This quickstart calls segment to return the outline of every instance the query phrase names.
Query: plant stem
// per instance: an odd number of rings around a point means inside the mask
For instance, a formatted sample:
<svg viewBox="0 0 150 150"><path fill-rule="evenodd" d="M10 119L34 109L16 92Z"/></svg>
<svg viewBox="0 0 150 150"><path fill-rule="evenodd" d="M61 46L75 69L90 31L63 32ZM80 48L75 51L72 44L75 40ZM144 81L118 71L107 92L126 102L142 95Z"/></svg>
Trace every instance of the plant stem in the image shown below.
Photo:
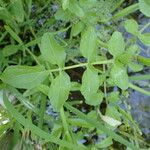
<svg viewBox="0 0 150 150"><path fill-rule="evenodd" d="M65 135L66 135L69 142L73 141L71 139L71 138L68 128L68 123L67 125L66 117L64 112L64 108L62 107L60 111L60 115L62 120L64 131L65 131Z"/></svg>
<svg viewBox="0 0 150 150"><path fill-rule="evenodd" d="M67 70L80 67L85 67L89 64L87 63L81 63L79 64L78 64L70 66L65 67L61 69L62 70ZM112 59L109 60L99 61L91 63L92 65L96 65L105 64L113 63L115 61ZM61 70L59 69L61 68L56 68L58 69L47 70L51 72L57 72Z"/></svg>
<svg viewBox="0 0 150 150"><path fill-rule="evenodd" d="M143 89L137 86L130 83L129 82L129 87L133 89L146 95L150 96L150 92Z"/></svg>
<svg viewBox="0 0 150 150"><path fill-rule="evenodd" d="M146 28L150 26L150 21L147 23L141 28L140 32L142 33Z"/></svg>

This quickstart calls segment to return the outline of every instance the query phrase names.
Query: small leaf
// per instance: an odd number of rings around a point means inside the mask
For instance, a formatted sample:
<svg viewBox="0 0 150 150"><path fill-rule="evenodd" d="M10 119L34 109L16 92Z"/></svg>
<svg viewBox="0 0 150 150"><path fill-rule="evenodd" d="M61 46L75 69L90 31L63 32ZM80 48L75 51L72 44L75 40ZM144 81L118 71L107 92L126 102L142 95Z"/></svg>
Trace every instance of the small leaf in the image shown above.
<svg viewBox="0 0 150 150"><path fill-rule="evenodd" d="M95 29L92 27L90 26L86 29L81 38L80 47L81 52L83 56L89 60L91 60L93 58L96 46L97 37L96 34Z"/></svg>
<svg viewBox="0 0 150 150"><path fill-rule="evenodd" d="M124 52L125 48L125 43L121 33L117 31L115 31L112 36L108 43L108 49L111 54L115 57L119 56L120 55Z"/></svg>
<svg viewBox="0 0 150 150"><path fill-rule="evenodd" d="M10 66L8 67L4 70L4 71L1 76L1 78L3 82L8 84L14 87L24 89L30 89L35 87L39 85L45 80L48 75L48 72L45 71L44 67L40 66L32 66L34 67L28 66Z"/></svg>
<svg viewBox="0 0 150 150"><path fill-rule="evenodd" d="M139 32L138 29L138 25L136 21L132 19L128 19L130 20L126 20L125 23L125 27L126 31L132 34L137 36Z"/></svg>
<svg viewBox="0 0 150 150"><path fill-rule="evenodd" d="M98 92L99 86L99 77L97 72L96 71L89 68L87 68L87 69L84 73L82 77L81 93L82 93L85 98L85 101L87 104L96 106L96 105L100 104L103 98L103 94L102 92ZM92 83L91 81L92 78Z"/></svg>
<svg viewBox="0 0 150 150"><path fill-rule="evenodd" d="M145 16L150 17L150 1L148 0L139 0L139 6L140 10Z"/></svg>
<svg viewBox="0 0 150 150"><path fill-rule="evenodd" d="M83 9L79 6L78 1L74 0L70 0L70 4L68 9L71 11L69 12L71 12L77 16L80 17L84 17L84 13Z"/></svg>
<svg viewBox="0 0 150 150"><path fill-rule="evenodd" d="M56 111L60 111L60 110L64 104L65 102L68 98L69 93L71 86L70 78L65 72L61 72L52 82L50 88L48 96L49 94L49 98L53 107Z"/></svg>
<svg viewBox="0 0 150 150"><path fill-rule="evenodd" d="M76 36L83 30L85 25L84 26L84 22L83 24L80 20L79 23L78 21L75 25L74 23L72 27L71 34L72 36Z"/></svg>
<svg viewBox="0 0 150 150"><path fill-rule="evenodd" d="M61 67L63 66L65 62L66 54L64 48L59 45L54 38L52 34L48 33L45 33L42 37L41 43L41 47L40 49L44 59L48 61L53 64L57 64L60 68Z"/></svg>
<svg viewBox="0 0 150 150"><path fill-rule="evenodd" d="M148 46L150 46L150 33L144 33L146 34L141 34L138 36L139 38L142 42L143 43Z"/></svg>
<svg viewBox="0 0 150 150"><path fill-rule="evenodd" d="M127 73L126 68L125 68L122 66L118 64L114 64L112 68L110 73L111 75L111 77L113 81L115 84L116 85L123 90L126 90L128 87L128 77Z"/></svg>
<svg viewBox="0 0 150 150"><path fill-rule="evenodd" d="M143 68L144 67L140 64L137 64L132 62L128 64L129 67L132 71L137 72L142 70Z"/></svg>
<svg viewBox="0 0 150 150"><path fill-rule="evenodd" d="M10 11L12 16L19 22L23 22L24 20L24 12L22 0L12 0L11 2Z"/></svg>
<svg viewBox="0 0 150 150"><path fill-rule="evenodd" d="M118 91L116 92L112 92L109 94L107 100L108 98L108 101L113 103L118 101L119 99L119 92Z"/></svg>
<svg viewBox="0 0 150 150"><path fill-rule="evenodd" d="M69 0L62 0L62 6L63 10L66 10L69 6Z"/></svg>

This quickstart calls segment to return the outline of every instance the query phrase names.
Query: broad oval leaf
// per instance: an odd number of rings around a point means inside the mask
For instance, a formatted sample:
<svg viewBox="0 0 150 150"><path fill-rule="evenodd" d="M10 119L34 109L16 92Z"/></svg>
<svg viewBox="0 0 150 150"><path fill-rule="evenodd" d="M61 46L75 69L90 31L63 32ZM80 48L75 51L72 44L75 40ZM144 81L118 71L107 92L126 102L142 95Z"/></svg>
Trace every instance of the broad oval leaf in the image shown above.
<svg viewBox="0 0 150 150"><path fill-rule="evenodd" d="M91 60L93 58L96 46L97 38L97 37L94 27L90 26L86 29L81 38L80 47L81 52L83 56L89 60Z"/></svg>
<svg viewBox="0 0 150 150"><path fill-rule="evenodd" d="M139 6L140 10L145 16L150 17L150 0L139 0Z"/></svg>
<svg viewBox="0 0 150 150"><path fill-rule="evenodd" d="M82 77L82 81L81 90L82 95L85 97L85 102L90 105L94 105L95 106L101 103L103 97L103 93L102 92L98 92L99 86L100 86L100 82L98 74L99 73L94 70L89 69L91 68L87 68L87 69L84 73Z"/></svg>
<svg viewBox="0 0 150 150"><path fill-rule="evenodd" d="M63 72L61 72L52 82L49 90L49 94L48 95L52 105L55 110L59 112L65 102L68 98L69 93L71 86L70 78L67 73Z"/></svg>
<svg viewBox="0 0 150 150"><path fill-rule="evenodd" d="M115 31L112 36L108 43L108 49L111 54L115 57L119 56L120 55L124 52L125 48L125 43L123 37L121 33L117 31Z"/></svg>
<svg viewBox="0 0 150 150"><path fill-rule="evenodd" d="M48 61L52 64L56 64L60 67L62 67L63 66L65 62L66 54L64 48L59 45L54 38L52 34L48 33L45 33L42 37L41 44L41 48L40 48L43 58L47 61Z"/></svg>
<svg viewBox="0 0 150 150"><path fill-rule="evenodd" d="M111 70L110 75L111 73L111 77L116 86L117 86L123 90L126 90L128 87L128 83L129 85L128 81L128 77L127 73L126 68L125 68L122 66L118 64L114 64L114 65Z"/></svg>
<svg viewBox="0 0 150 150"><path fill-rule="evenodd" d="M39 85L45 80L48 75L48 72L43 68L45 67L39 66L32 66L34 67L28 66L10 66L6 68L2 74L1 77L0 77L3 82L8 84L14 87L24 89L30 89L35 87Z"/></svg>
<svg viewBox="0 0 150 150"><path fill-rule="evenodd" d="M132 19L127 20L125 22L125 26L124 24L126 31L134 35L138 35L139 31L138 30L138 25L136 21Z"/></svg>

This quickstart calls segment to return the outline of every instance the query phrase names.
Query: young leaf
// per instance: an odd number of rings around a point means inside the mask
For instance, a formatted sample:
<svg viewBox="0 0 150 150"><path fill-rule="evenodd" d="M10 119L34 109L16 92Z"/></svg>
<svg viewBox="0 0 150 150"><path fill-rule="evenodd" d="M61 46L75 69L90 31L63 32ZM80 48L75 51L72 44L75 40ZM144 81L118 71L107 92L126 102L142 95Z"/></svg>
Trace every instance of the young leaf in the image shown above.
<svg viewBox="0 0 150 150"><path fill-rule="evenodd" d="M119 56L120 55L124 52L125 48L125 43L121 33L117 31L115 31L112 36L108 43L108 49L111 54L115 57Z"/></svg>
<svg viewBox="0 0 150 150"><path fill-rule="evenodd" d="M80 17L84 17L84 13L83 9L79 6L78 1L74 0L70 0L69 3L70 1L69 6L69 8L68 8L70 12L71 12L77 16Z"/></svg>
<svg viewBox="0 0 150 150"><path fill-rule="evenodd" d="M11 2L10 11L13 17L19 22L23 22L24 18L24 12L22 0L12 0Z"/></svg>
<svg viewBox="0 0 150 150"><path fill-rule="evenodd" d="M70 78L65 72L61 72L52 82L50 88L48 96L49 94L49 98L53 107L56 111L60 111L60 110L67 99L68 97L71 86Z"/></svg>
<svg viewBox="0 0 150 150"><path fill-rule="evenodd" d="M93 57L95 51L97 38L96 33L94 27L89 26L85 31L82 36L80 44L80 49L83 56L89 60L91 60Z"/></svg>
<svg viewBox="0 0 150 150"><path fill-rule="evenodd" d="M44 67L40 66L32 66L34 67L28 66L10 66L6 68L2 74L1 77L0 77L3 82L8 84L14 87L24 89L30 89L35 87L39 85L45 80L48 75L48 72L45 71Z"/></svg>
<svg viewBox="0 0 150 150"><path fill-rule="evenodd" d="M132 34L137 36L139 32L138 29L138 25L136 21L132 19L127 20L125 21L125 25L124 25L127 32L131 33Z"/></svg>
<svg viewBox="0 0 150 150"><path fill-rule="evenodd" d="M139 6L140 10L145 16L150 17L150 1L148 0L139 0Z"/></svg>
<svg viewBox="0 0 150 150"><path fill-rule="evenodd" d="M128 87L128 77L126 69L122 66L118 64L114 64L114 65L111 70L110 75L111 73L111 77L116 86L117 86L123 90L126 90Z"/></svg>
<svg viewBox="0 0 150 150"><path fill-rule="evenodd" d="M52 34L48 33L46 33L42 36L41 45L41 49L40 49L44 59L48 61L53 64L57 64L60 68L61 67L63 66L65 61L66 55L64 48L59 45L54 38Z"/></svg>
<svg viewBox="0 0 150 150"><path fill-rule="evenodd" d="M105 139L100 142L101 143L96 144L96 147L102 149L106 148L113 144L112 138L110 137L109 137Z"/></svg>
<svg viewBox="0 0 150 150"><path fill-rule="evenodd" d="M96 106L96 105L100 104L103 98L103 94L102 92L98 92L99 86L99 79L98 72L94 71L96 70L90 70L92 69L88 68L87 69L84 73L82 77L81 93L82 93L85 98L85 101L87 104ZM91 80L92 78L92 82Z"/></svg>

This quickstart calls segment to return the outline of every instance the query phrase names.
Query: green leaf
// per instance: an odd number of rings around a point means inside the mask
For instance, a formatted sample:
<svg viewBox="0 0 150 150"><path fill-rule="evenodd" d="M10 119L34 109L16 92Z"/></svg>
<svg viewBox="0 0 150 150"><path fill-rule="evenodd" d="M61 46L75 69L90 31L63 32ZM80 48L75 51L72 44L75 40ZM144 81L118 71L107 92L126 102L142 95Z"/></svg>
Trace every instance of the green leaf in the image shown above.
<svg viewBox="0 0 150 150"><path fill-rule="evenodd" d="M48 33L45 33L42 37L41 44L41 48L40 48L43 58L47 61L48 61L53 64L57 64L60 68L61 67L63 66L65 62L66 54L64 48L59 45L54 38L52 34Z"/></svg>
<svg viewBox="0 0 150 150"><path fill-rule="evenodd" d="M81 38L80 47L81 52L83 56L89 60L91 60L93 58L95 51L97 39L96 33L94 27L89 26L87 29L83 34Z"/></svg>
<svg viewBox="0 0 150 150"><path fill-rule="evenodd" d="M132 62L131 61L128 65L131 70L135 72L141 71L143 68L144 67L140 64L137 64Z"/></svg>
<svg viewBox="0 0 150 150"><path fill-rule="evenodd" d="M72 27L71 34L72 36L76 36L83 30L85 25L84 24L84 23L80 21L75 24L74 23Z"/></svg>
<svg viewBox="0 0 150 150"><path fill-rule="evenodd" d="M80 17L84 17L84 15L85 15L83 10L79 5L78 1L74 0L70 0L69 7L70 8L68 8L70 12L71 12L77 16Z"/></svg>
<svg viewBox="0 0 150 150"><path fill-rule="evenodd" d="M6 57L11 56L12 55L16 53L17 53L20 48L20 46L19 45L15 45L11 44L12 45L8 45L4 47L2 51L5 58Z"/></svg>
<svg viewBox="0 0 150 150"><path fill-rule="evenodd" d="M45 80L48 75L48 72L45 71L44 67L40 66L32 66L34 67L28 66L10 66L8 67L4 70L4 71L1 76L1 78L3 82L8 84L14 87L24 89L30 89L35 87L39 85Z"/></svg>
<svg viewBox="0 0 150 150"><path fill-rule="evenodd" d="M115 31L112 36L108 43L108 49L111 54L115 57L119 56L120 55L124 52L125 48L125 43L121 33L117 31Z"/></svg>
<svg viewBox="0 0 150 150"><path fill-rule="evenodd" d="M122 66L119 64L114 64L112 68L110 73L111 75L111 77L116 86L117 86L123 90L126 90L128 87L128 83L129 85L128 81L128 77L127 73L126 68Z"/></svg>
<svg viewBox="0 0 150 150"><path fill-rule="evenodd" d="M85 101L87 104L96 106L96 105L100 104L103 98L103 94L102 92L98 92L99 86L100 86L99 82L100 83L99 79L98 72L92 69L88 68L87 69L84 73L82 77L81 93L82 93L85 98ZM91 80L92 78L92 82Z"/></svg>
<svg viewBox="0 0 150 150"><path fill-rule="evenodd" d="M150 17L150 1L148 0L139 0L139 6L140 10L145 16Z"/></svg>
<svg viewBox="0 0 150 150"><path fill-rule="evenodd" d="M125 21L125 25L124 25L127 32L131 33L132 34L137 36L139 32L138 29L138 25L136 21L132 19L127 20Z"/></svg>
<svg viewBox="0 0 150 150"><path fill-rule="evenodd" d="M6 94L4 94L4 103L7 109L12 116L21 124L34 134L35 134L41 138L47 140L45 141L55 143L64 147L65 147L75 150L77 147L80 150L82 149L79 146L75 145L74 145L71 143L64 141L66 140L61 140L52 136L52 135L48 133L43 130L42 130L33 124L28 119L24 119L26 118L16 110L12 104L11 104L6 96Z"/></svg>
<svg viewBox="0 0 150 150"><path fill-rule="evenodd" d="M148 46L150 46L150 33L144 33L146 34L141 34L138 36L139 38L142 42L143 43Z"/></svg>
<svg viewBox="0 0 150 150"><path fill-rule="evenodd" d="M70 78L65 72L61 72L52 82L50 88L48 96L49 94L49 98L53 107L56 111L60 111L60 110L64 104L65 102L68 98L69 93L71 86Z"/></svg>
<svg viewBox="0 0 150 150"><path fill-rule="evenodd" d="M69 0L62 0L62 6L63 10L66 10L69 6Z"/></svg>
<svg viewBox="0 0 150 150"><path fill-rule="evenodd" d="M12 0L11 2L10 11L12 16L19 22L23 22L24 20L24 12L22 0Z"/></svg>

